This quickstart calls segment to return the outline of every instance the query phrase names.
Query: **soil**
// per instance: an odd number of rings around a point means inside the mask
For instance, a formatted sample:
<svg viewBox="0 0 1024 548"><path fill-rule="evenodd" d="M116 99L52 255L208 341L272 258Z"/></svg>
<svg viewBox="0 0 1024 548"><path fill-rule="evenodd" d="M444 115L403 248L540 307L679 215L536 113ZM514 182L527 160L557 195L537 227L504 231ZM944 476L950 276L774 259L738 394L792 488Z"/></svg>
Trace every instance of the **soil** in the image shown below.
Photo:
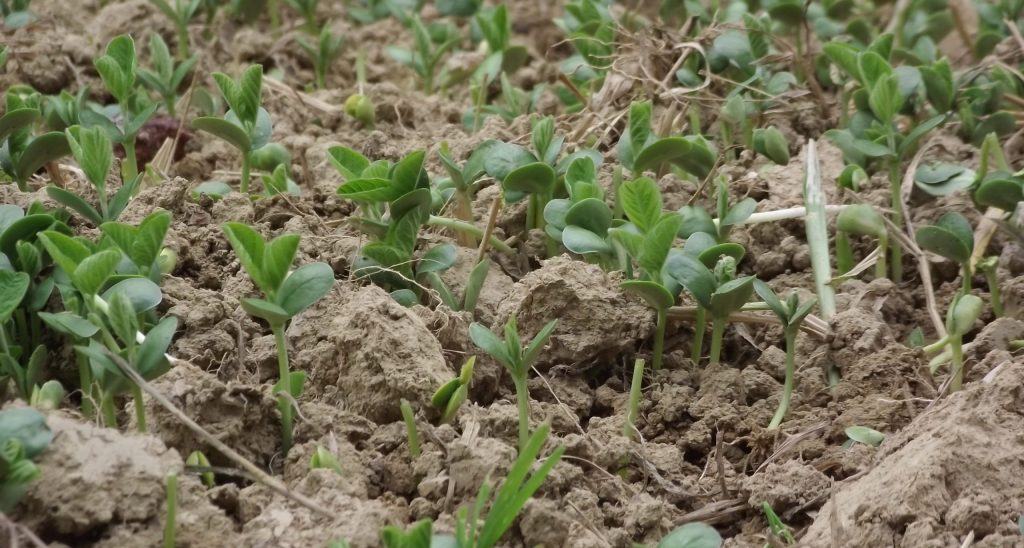
<svg viewBox="0 0 1024 548"><path fill-rule="evenodd" d="M565 254L545 258L542 234L522 234L525 207L514 205L502 210L495 234L519 245L513 256L490 251L492 266L475 311L454 311L436 302L405 309L380 288L354 278L351 265L366 238L345 222L356 208L334 193L342 179L326 159L325 149L341 143L377 160L426 149L430 174L444 173L435 153L443 141L461 162L483 140L527 141L529 121L489 118L477 134L464 131L460 119L470 100L464 88L445 98L420 94L412 74L384 52L385 44L410 45L411 37L394 18L356 27L330 2L321 2L319 15L345 34L347 43L323 90L304 95L264 88L264 104L275 122L273 138L291 152L301 198L193 197L191 190L206 180L237 178L238 153L206 134L192 134L165 180L134 198L121 220L135 223L159 207L174 214L166 244L178 253L177 268L161 282L165 297L157 312L179 318L179 330L170 352L181 363L151 385L206 431L329 512L326 518L259 485L147 395L148 434L135 434L132 404L124 401L121 430L93 426L76 413L78 394L47 418L57 437L38 463L42 472L12 516L50 546L155 546L163 539L165 475L179 473L179 546L319 547L341 538L358 547L379 545L379 529L431 517L438 532L452 533L457 510L472 502L485 478L502 478L517 454L517 414L512 381L497 362L479 353L468 400L450 424L441 424L429 398L476 352L467 331L474 320L497 330L515 315L524 341L553 319L559 323L529 380L533 424L551 420L549 447L564 446L566 453L503 540L509 546L625 547L658 541L674 527L691 520L712 523L732 547L765 546L771 535L761 507L766 501L793 530L801 546L959 546L969 537L980 547L1022 546L1017 520L1024 509L1024 359L1008 342L1024 337L1024 251L999 233L990 252L999 256L1007 318L995 320L988 311L967 341L967 389L952 395L944 392L945 368L932 377L925 353L904 343L915 327L935 339L914 259L907 258L908 281L898 284L866 275L840 285L827 338L803 334L798 338L796 387L789 415L778 432L766 430L780 398L784 376L783 332L777 326L732 324L726 332L722 364L701 367L689 360L693 324L673 321L667 332L664 370L645 373L636 442L622 436L634 357L650 357L655 317L643 301L620 290L621 276ZM138 44L159 31L173 48L177 37L147 0L35 0L36 23L4 34L10 53L0 89L21 81L45 93L103 88L91 63L110 37L133 31ZM268 328L243 312L239 299L257 295L219 229L224 221L246 221L266 237L288 232L303 236L296 263L327 262L339 281L327 296L291 322L286 333L292 369L307 373L291 452L282 459L274 383L277 377L275 346ZM791 142L792 161L780 167L746 153L723 167L733 198L754 197L761 211L800 206L806 138L819 138L834 120L801 98L771 114ZM213 69L236 75L247 63L260 62L291 88L303 92L313 70L291 39L297 28L275 40L265 20L246 28L222 14L210 38L193 28L194 49L202 55L199 82ZM791 220L735 228L730 238L748 248L739 272L758 275L780 293L795 289L806 299L814 290L803 222ZM514 40L531 50L531 61L514 79L523 86L552 81L567 50L550 18L561 14L563 2L510 1ZM367 81L362 91L376 103L377 128L363 128L339 108L357 88L353 66L359 51L366 52ZM621 113L642 84L615 73L593 103L604 120ZM667 175L660 180L667 208L711 203L695 184ZM594 123L596 144L611 160L618 130L583 116L559 116L560 131L573 136L583 124ZM829 184L844 167L839 151L822 138L818 148L830 203L846 200ZM929 158L977 164L975 149L944 133ZM933 282L942 314L960 284L956 267L933 264ZM949 210L974 211L966 198L920 202L911 219L918 226ZM411 402L423 443L421 456L412 459L398 403ZM201 449L217 469L216 487L206 488L182 458ZM442 277L460 295L477 249L462 248L458 265ZM886 435L880 446L845 445L848 426L868 426ZM478 191L472 211L481 226L499 189L491 180ZM52 202L39 187L25 194L2 186L4 203ZM335 454L342 471L308 469L317 446ZM887 206L885 182L872 179L861 194L870 203ZM54 364L49 373L72 384L76 374L70 360ZM431 245L452 240L452 235L433 229L422 238ZM560 112L551 92L546 92L541 111ZM66 170L73 185L89 197L85 182ZM826 370L840 370L839 384L830 387ZM988 289L980 276L974 292L988 300ZM607 161L600 178L611 187L612 172ZM872 249L866 240L854 246L861 257ZM96 233L76 220L75 229Z"/></svg>

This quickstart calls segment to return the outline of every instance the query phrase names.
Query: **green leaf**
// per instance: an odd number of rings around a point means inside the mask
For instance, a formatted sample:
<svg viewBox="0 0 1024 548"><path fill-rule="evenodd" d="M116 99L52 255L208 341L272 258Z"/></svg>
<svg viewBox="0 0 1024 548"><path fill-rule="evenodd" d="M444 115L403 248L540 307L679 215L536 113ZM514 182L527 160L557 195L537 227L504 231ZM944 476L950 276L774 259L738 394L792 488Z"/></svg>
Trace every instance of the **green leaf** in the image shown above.
<svg viewBox="0 0 1024 548"><path fill-rule="evenodd" d="M88 320L74 313L65 311L58 313L38 312L39 317L49 326L62 334L81 339L86 339L91 337L99 331L98 327Z"/></svg>
<svg viewBox="0 0 1024 548"><path fill-rule="evenodd" d="M90 256L91 252L83 243L71 237L56 231L48 230L38 234L39 239L52 259L70 276L77 268L80 263Z"/></svg>
<svg viewBox="0 0 1024 548"><path fill-rule="evenodd" d="M778 129L773 126L767 128L755 130L754 138L757 151L770 159L775 163L779 165L787 165L790 159L789 148L784 136Z"/></svg>
<svg viewBox="0 0 1024 548"><path fill-rule="evenodd" d="M516 364L513 364L512 359L504 342L490 330L481 324L475 322L470 325L469 332L470 338L474 345L481 349L505 367L511 370Z"/></svg>
<svg viewBox="0 0 1024 548"><path fill-rule="evenodd" d="M351 179L347 182L341 185L337 190L337 194L352 200L363 203L373 203L386 202L394 200L401 196L390 180L374 178L372 179L360 179Z"/></svg>
<svg viewBox="0 0 1024 548"><path fill-rule="evenodd" d="M28 290L30 283L30 278L28 274L21 272L16 272L8 270L0 270L0 326L2 326L10 317L13 312L20 304Z"/></svg>
<svg viewBox="0 0 1024 548"><path fill-rule="evenodd" d="M702 263L710 269L714 267L720 258L724 256L732 257L737 264L742 259L745 254L745 249L739 244L728 242L720 244L714 244L710 242L714 245L709 245L697 254L687 253L687 254L696 258ZM690 239L687 239L687 245L690 246Z"/></svg>
<svg viewBox="0 0 1024 548"><path fill-rule="evenodd" d="M656 182L648 177L641 177L624 183L619 188L619 196L624 211L629 219L643 232L648 232L657 224L662 214L662 198Z"/></svg>
<svg viewBox="0 0 1024 548"><path fill-rule="evenodd" d="M974 199L983 206L995 207L1004 211L1013 211L1019 202L1024 201L1024 184L1017 179L1000 176L994 176L983 181L974 192Z"/></svg>
<svg viewBox="0 0 1024 548"><path fill-rule="evenodd" d="M33 240L39 232L49 229L55 223L55 219L49 214L31 214L18 218L5 227L0 227L0 252L10 257L15 256L17 244L22 241L27 242ZM16 206L11 206L15 209L22 211Z"/></svg>
<svg viewBox="0 0 1024 548"><path fill-rule="evenodd" d="M955 85L951 66L948 59L944 57L930 66L921 66L919 69L928 99L938 113L946 113L952 109L955 96Z"/></svg>
<svg viewBox="0 0 1024 548"><path fill-rule="evenodd" d="M281 286L294 260L297 251L300 238L297 234L282 234L266 244L264 248L261 270L264 281L269 289L268 296L274 295Z"/></svg>
<svg viewBox="0 0 1024 548"><path fill-rule="evenodd" d="M659 283L652 281L646 281L631 280L621 282L621 288L625 291L636 295L642 298L648 305L657 310L665 310L675 304L675 299L671 293Z"/></svg>
<svg viewBox="0 0 1024 548"><path fill-rule="evenodd" d="M858 60L858 52L857 48L849 44L841 42L831 41L822 45L822 49L826 56L837 66L856 81L862 81L861 71Z"/></svg>
<svg viewBox="0 0 1024 548"><path fill-rule="evenodd" d="M146 334L145 340L139 347L134 365L141 376L148 381L158 378L169 370L170 363L165 354L170 345L177 329L177 319L171 315L164 318Z"/></svg>
<svg viewBox="0 0 1024 548"><path fill-rule="evenodd" d="M698 206L683 206L677 211L683 221L678 232L678 236L682 238L689 238L693 235L699 233L705 233L711 235L717 235L718 229L711 216L706 210Z"/></svg>
<svg viewBox="0 0 1024 548"><path fill-rule="evenodd" d="M523 147L516 145L494 140L488 140L481 144L473 154L475 155L479 152L484 157L484 167L487 174L497 180L502 181L514 170L520 167L537 161L536 157Z"/></svg>
<svg viewBox="0 0 1024 548"><path fill-rule="evenodd" d="M682 219L677 215L666 215L645 236L641 250L637 260L640 266L651 279L658 280L666 259L682 223Z"/></svg>
<svg viewBox="0 0 1024 548"><path fill-rule="evenodd" d="M670 532L658 543L657 548L720 548L723 543L722 537L712 526L698 522L694 522L685 524L674 529Z"/></svg>
<svg viewBox="0 0 1024 548"><path fill-rule="evenodd" d="M135 314L141 314L154 309L162 300L162 293L159 286L149 279L140 277L132 277L120 281L113 285L103 293L102 298L108 302L112 300L115 295L120 295L128 300L131 304Z"/></svg>
<svg viewBox="0 0 1024 548"><path fill-rule="evenodd" d="M904 100L900 93L898 79L894 73L879 79L870 90L869 95L869 104L876 117L884 123L891 123L903 104Z"/></svg>
<svg viewBox="0 0 1024 548"><path fill-rule="evenodd" d="M554 169L550 165L540 162L534 162L517 168L508 173L502 181L503 188L507 191L515 191L533 194L543 194L548 192L553 188L556 178Z"/></svg>
<svg viewBox="0 0 1024 548"><path fill-rule="evenodd" d="M9 135L18 130L30 126L40 119L41 115L40 111L35 108L19 108L7 111L0 119L0 141L6 140Z"/></svg>
<svg viewBox="0 0 1024 548"><path fill-rule="evenodd" d="M730 208L724 218L720 220L719 227L727 227L741 224L751 217L758 203L752 198L746 198Z"/></svg>
<svg viewBox="0 0 1024 548"><path fill-rule="evenodd" d="M726 317L733 312L740 310L745 303L748 302L753 291L753 282L755 278L751 277L742 277L725 283L718 287L712 295L710 301L710 306L707 307L708 311L715 317Z"/></svg>
<svg viewBox="0 0 1024 548"><path fill-rule="evenodd" d="M194 199L198 199L199 196L204 195L209 196L215 200L221 199L232 192L232 187L225 182L216 180L212 180L198 184L192 191L192 195Z"/></svg>
<svg viewBox="0 0 1024 548"><path fill-rule="evenodd" d="M214 117L200 117L192 120L192 127L198 130L207 132L227 142L243 153L248 153L251 149L252 145L249 136L244 129L236 124L220 118Z"/></svg>
<svg viewBox="0 0 1024 548"><path fill-rule="evenodd" d="M634 155L639 154L651 139L651 130L652 104L648 101L631 103L628 118L628 134L624 136L630 148ZM632 170L638 173L643 171L636 167L636 163L634 160Z"/></svg>
<svg viewBox="0 0 1024 548"><path fill-rule="evenodd" d="M756 278L753 283L755 292L768 306L784 324L784 326L788 326L790 322L790 317L791 313L774 292L766 283Z"/></svg>
<svg viewBox="0 0 1024 548"><path fill-rule="evenodd" d="M252 316L266 320L271 325L282 325L289 320L291 316L280 306L262 299L248 298L244 298L239 301L243 309Z"/></svg>
<svg viewBox="0 0 1024 548"><path fill-rule="evenodd" d="M420 259L417 266L417 273L421 274L431 272L439 272L447 270L453 266L458 258L458 251L456 246L449 243L434 246L426 253Z"/></svg>
<svg viewBox="0 0 1024 548"><path fill-rule="evenodd" d="M901 142L899 146L899 156L904 156L916 143L919 140L930 131L944 122L946 118L946 114L941 114L930 118L922 122L913 128Z"/></svg>
<svg viewBox="0 0 1024 548"><path fill-rule="evenodd" d="M851 440L868 445L877 447L884 441L885 435L878 431L867 427L859 426L852 426L845 429L845 433Z"/></svg>
<svg viewBox="0 0 1024 548"><path fill-rule="evenodd" d="M484 259L475 266L470 273L464 291L462 310L471 312L475 311L479 295L490 271L490 260Z"/></svg>
<svg viewBox="0 0 1024 548"><path fill-rule="evenodd" d="M934 253L962 265L968 262L973 248L973 232L968 221L959 214L950 212L944 215L939 220L936 225L920 227L915 234L915 238L921 249Z"/></svg>
<svg viewBox="0 0 1024 548"><path fill-rule="evenodd" d="M51 185L46 188L48 196L58 203L73 210L80 215L87 221L95 226L100 226L103 221L102 215L91 205L86 202L79 196L62 188Z"/></svg>
<svg viewBox="0 0 1024 548"><path fill-rule="evenodd" d="M857 139L852 142L854 148L863 155L870 157L880 157L889 156L895 153L895 151L891 151L887 146L882 144L873 142L865 139Z"/></svg>
<svg viewBox="0 0 1024 548"><path fill-rule="evenodd" d="M612 212L604 201L596 198L587 198L576 203L569 208L565 215L563 226L568 225L582 228L594 233L603 239L612 224Z"/></svg>
<svg viewBox="0 0 1024 548"><path fill-rule="evenodd" d="M570 252L582 255L594 253L609 253L613 250L604 238L587 229L573 225L569 225L564 228L561 239L562 243Z"/></svg>
<svg viewBox="0 0 1024 548"><path fill-rule="evenodd" d="M648 170L659 172L665 164L673 164L682 167L684 160L693 148L689 141L681 137L670 137L658 140L645 147L636 155L633 165L633 172L638 174Z"/></svg>
<svg viewBox="0 0 1024 548"><path fill-rule="evenodd" d="M391 178L395 187L396 198L410 192L420 187L420 181L424 176L423 165L425 154L423 151L417 151L403 157L394 167Z"/></svg>
<svg viewBox="0 0 1024 548"><path fill-rule="evenodd" d="M523 353L521 362L521 366L525 369L532 367L536 362L541 352L557 326L558 320L552 320L543 326L533 338Z"/></svg>
<svg viewBox="0 0 1024 548"><path fill-rule="evenodd" d="M854 234L872 236L876 238L884 238L887 234L887 229L883 218L879 212L871 206L864 204L853 204L843 209L837 217L836 224L837 230Z"/></svg>
<svg viewBox="0 0 1024 548"><path fill-rule="evenodd" d="M87 178L94 186L101 188L106 186L106 178L111 168L113 161L113 153L110 138L102 128L96 127L87 128L73 127L65 131L67 142L75 159L85 173Z"/></svg>
<svg viewBox="0 0 1024 548"><path fill-rule="evenodd" d="M369 160L361 154L349 148L341 146L337 146L327 149L328 159L332 164L346 179L354 179L360 177L365 169L370 165Z"/></svg>
<svg viewBox="0 0 1024 548"><path fill-rule="evenodd" d="M976 178L976 173L972 170L959 165L943 163L928 165L922 165L916 170L914 181L916 187L933 196L945 196L972 186Z"/></svg>
<svg viewBox="0 0 1024 548"><path fill-rule="evenodd" d="M121 252L113 249L108 249L98 252L84 259L70 275L75 287L85 295L96 295L114 273L121 260Z"/></svg>
<svg viewBox="0 0 1024 548"><path fill-rule="evenodd" d="M861 81L867 89L872 90L875 88L878 82L892 74L892 68L888 62L880 55L873 51L865 51L858 54L858 66L861 77Z"/></svg>
<svg viewBox="0 0 1024 548"><path fill-rule="evenodd" d="M710 310L712 296L716 288L716 281L712 272L696 258L683 254L672 254L667 261L666 268L669 275L692 294L697 301L705 308Z"/></svg>
<svg viewBox="0 0 1024 548"><path fill-rule="evenodd" d="M222 229L241 264L258 288L266 294L272 293L278 288L268 284L263 272L264 254L266 245L261 235L250 227L242 223L229 222L222 225Z"/></svg>
<svg viewBox="0 0 1024 548"><path fill-rule="evenodd" d="M290 274L284 281L277 296L277 302L289 316L294 317L328 293L333 286L335 280L333 271L329 265L321 262L316 262L303 265Z"/></svg>
<svg viewBox="0 0 1024 548"><path fill-rule="evenodd" d="M23 450L26 458L32 459L39 455L48 447L54 436L46 424L46 417L35 409L25 407L0 411L0 445L5 445L8 440L18 440Z"/></svg>

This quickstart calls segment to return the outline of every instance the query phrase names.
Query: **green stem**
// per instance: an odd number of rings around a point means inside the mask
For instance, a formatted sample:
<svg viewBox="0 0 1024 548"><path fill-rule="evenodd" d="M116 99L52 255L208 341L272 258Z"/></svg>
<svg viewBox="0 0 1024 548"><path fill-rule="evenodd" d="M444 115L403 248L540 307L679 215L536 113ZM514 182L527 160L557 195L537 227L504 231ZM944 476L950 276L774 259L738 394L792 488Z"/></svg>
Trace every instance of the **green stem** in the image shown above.
<svg viewBox="0 0 1024 548"><path fill-rule="evenodd" d="M930 344L925 346L921 349L927 354L930 355L935 354L943 350L949 342L950 337L948 335Z"/></svg>
<svg viewBox="0 0 1024 548"><path fill-rule="evenodd" d="M875 278L885 278L887 275L887 266L886 257L888 249L888 245L887 238L884 237L879 239L879 252L878 259L876 263L876 269ZM896 260L895 255L895 249L900 246L896 245L893 251L893 259Z"/></svg>
<svg viewBox="0 0 1024 548"><path fill-rule="evenodd" d="M133 383L131 389L133 397L137 423L137 431L141 433L147 432L147 428L145 410L142 391L140 387Z"/></svg>
<svg viewBox="0 0 1024 548"><path fill-rule="evenodd" d="M962 343L962 337L958 336L950 336L951 361L950 364L952 379L950 387L951 392L959 391L962 387L964 375L964 367Z"/></svg>
<svg viewBox="0 0 1024 548"><path fill-rule="evenodd" d="M698 365L702 356L703 345L703 341L706 329L706 310L702 307L698 305L696 312L694 337L691 352L691 361L696 365Z"/></svg>
<svg viewBox="0 0 1024 548"><path fill-rule="evenodd" d="M1003 305L1001 298L1001 289L999 284L997 272L995 267L994 267L985 271L985 275L990 294L991 305L993 310L994 315L998 318L1003 316L1004 312Z"/></svg>
<svg viewBox="0 0 1024 548"><path fill-rule="evenodd" d="M419 457L421 453L421 448L419 436L412 408L408 400L402 399L400 403L400 408L406 427L410 456L414 459Z"/></svg>
<svg viewBox="0 0 1024 548"><path fill-rule="evenodd" d="M892 221L898 227L902 227L903 223L902 204L900 189L901 187L901 180L900 163L899 158L894 156L890 161L889 166L890 191L892 215ZM902 248L898 244L891 247L891 270L892 274L891 278L894 283L900 283L902 280ZM890 149L895 151L895 145L894 138L890 133Z"/></svg>
<svg viewBox="0 0 1024 548"><path fill-rule="evenodd" d="M108 427L115 428L117 427L116 411L114 405L113 396L104 392L100 395L101 409L104 425Z"/></svg>
<svg viewBox="0 0 1024 548"><path fill-rule="evenodd" d="M473 235L478 238L482 238L484 234L483 230L470 223L449 218L431 215L428 220L427 225L436 226L465 232ZM515 251L501 240L491 235L489 241L489 245L493 248L504 253L512 253Z"/></svg>
<svg viewBox="0 0 1024 548"><path fill-rule="evenodd" d="M972 288L972 273L970 264L970 260L962 265L962 294L966 295L970 293Z"/></svg>
<svg viewBox="0 0 1024 548"><path fill-rule="evenodd" d="M521 376L513 375L513 381L515 386L519 420L518 437L520 452L524 449L529 439L529 420L530 416L529 395L527 385L526 372Z"/></svg>
<svg viewBox="0 0 1024 548"><path fill-rule="evenodd" d="M851 270L855 264L853 260L852 249L849 237L847 233L843 231L837 231L836 236L835 250L836 256L838 274L845 274Z"/></svg>
<svg viewBox="0 0 1024 548"><path fill-rule="evenodd" d="M280 12L278 0L268 0L267 7L270 17L271 28L274 36L279 36L281 24L280 19Z"/></svg>
<svg viewBox="0 0 1024 548"><path fill-rule="evenodd" d="M83 356L76 353L76 359L79 371L79 375L80 389L82 393L81 409L84 416L89 419L94 418L93 395L93 383L90 366L87 359Z"/></svg>
<svg viewBox="0 0 1024 548"><path fill-rule="evenodd" d="M537 223L539 196L534 193L529 195L526 217L526 226L527 230L535 228Z"/></svg>
<svg viewBox="0 0 1024 548"><path fill-rule="evenodd" d="M187 22L185 22L178 26L178 43L177 52L179 61L185 61L189 56L189 48L190 40L188 30Z"/></svg>
<svg viewBox="0 0 1024 548"><path fill-rule="evenodd" d="M125 153L125 159L122 170L124 181L127 182L132 181L138 173L138 169L135 146L135 136L130 136L123 142L123 146Z"/></svg>
<svg viewBox="0 0 1024 548"><path fill-rule="evenodd" d="M248 151L242 151L241 165L240 192L244 194L248 194L250 181L250 160Z"/></svg>
<svg viewBox="0 0 1024 548"><path fill-rule="evenodd" d="M173 472L166 475L166 520L163 535L163 548L175 548L176 544L176 518L178 487L177 474Z"/></svg>
<svg viewBox="0 0 1024 548"><path fill-rule="evenodd" d="M659 309L657 312L657 322L655 339L653 353L653 367L655 371L660 370L663 360L663 351L667 320L667 309Z"/></svg>
<svg viewBox="0 0 1024 548"><path fill-rule="evenodd" d="M715 365L719 363L724 332L727 320L725 317L714 317L712 321L712 335L709 365Z"/></svg>
<svg viewBox="0 0 1024 548"><path fill-rule="evenodd" d="M786 359L786 365L784 387L783 393L777 410L771 422L768 427L768 431L778 429L787 414L790 403L793 390L795 373L795 343L797 334L799 329L785 329Z"/></svg>
<svg viewBox="0 0 1024 548"><path fill-rule="evenodd" d="M293 438L293 425L292 404L290 390L290 375L287 348L287 343L283 324L271 325L277 351L281 389L279 405L282 419L282 451L286 455L292 446Z"/></svg>
<svg viewBox="0 0 1024 548"><path fill-rule="evenodd" d="M634 435L637 431L635 424L638 413L638 408L641 395L641 389L645 363L643 359L637 358L634 363L633 374L630 389L629 401L626 418L626 422L623 433L627 440L632 440Z"/></svg>
<svg viewBox="0 0 1024 548"><path fill-rule="evenodd" d="M176 108L175 110L176 97L173 93L169 96L165 97L165 107L170 117L176 117Z"/></svg>

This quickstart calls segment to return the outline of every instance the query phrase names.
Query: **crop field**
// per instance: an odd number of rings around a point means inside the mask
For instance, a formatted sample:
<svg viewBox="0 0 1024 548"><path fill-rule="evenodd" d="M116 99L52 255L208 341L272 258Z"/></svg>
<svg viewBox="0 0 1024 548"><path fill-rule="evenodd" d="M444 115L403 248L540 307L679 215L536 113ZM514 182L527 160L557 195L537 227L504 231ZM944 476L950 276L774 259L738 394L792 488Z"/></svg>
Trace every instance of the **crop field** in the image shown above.
<svg viewBox="0 0 1024 548"><path fill-rule="evenodd" d="M1024 0L0 0L0 547L586 548L853 547L1024 547Z"/></svg>

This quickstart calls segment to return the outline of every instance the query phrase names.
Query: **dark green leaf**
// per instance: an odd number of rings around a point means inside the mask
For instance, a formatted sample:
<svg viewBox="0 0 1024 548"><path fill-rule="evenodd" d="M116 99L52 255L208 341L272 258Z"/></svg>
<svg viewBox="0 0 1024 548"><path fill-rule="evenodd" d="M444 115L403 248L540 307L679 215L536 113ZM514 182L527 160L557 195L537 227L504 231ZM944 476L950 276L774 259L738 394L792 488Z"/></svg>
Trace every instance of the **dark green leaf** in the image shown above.
<svg viewBox="0 0 1024 548"><path fill-rule="evenodd" d="M220 118L214 117L201 117L192 120L192 127L198 130L207 132L226 141L237 149L243 153L248 153L251 149L252 144L248 135L244 129L236 124Z"/></svg>
<svg viewBox="0 0 1024 548"><path fill-rule="evenodd" d="M334 284L334 273L330 266L324 263L317 262L303 265L290 274L284 281L277 296L277 302L288 315L294 317L328 293Z"/></svg>
<svg viewBox="0 0 1024 548"><path fill-rule="evenodd" d="M536 194L543 194L549 192L553 188L556 178L555 170L549 165L541 162L534 162L517 168L508 173L501 183L505 191L515 191Z"/></svg>
<svg viewBox="0 0 1024 548"><path fill-rule="evenodd" d="M698 260L685 254L672 254L668 260L666 266L668 274L691 293L698 302L705 308L710 310L712 297L717 285L713 273L703 264Z"/></svg>
<svg viewBox="0 0 1024 548"><path fill-rule="evenodd" d="M74 313L65 311L56 314L44 312L39 312L38 315L46 324L55 330L63 334L81 339L86 339L91 337L99 331L98 327L88 320Z"/></svg>
<svg viewBox="0 0 1024 548"><path fill-rule="evenodd" d="M469 334L474 345L481 349L505 367L511 369L514 365L512 359L504 342L498 336L481 324L475 322L470 325Z"/></svg>
<svg viewBox="0 0 1024 548"><path fill-rule="evenodd" d="M753 282L755 278L751 277L744 277L727 282L716 289L712 295L710 301L710 306L707 307L708 311L715 317L724 317L733 312L740 310L745 303L748 302L753 291Z"/></svg>
<svg viewBox="0 0 1024 548"><path fill-rule="evenodd" d="M659 188L654 180L646 177L641 177L624 183L619 188L619 195L623 210L631 221L643 232L647 232L655 226L661 217L662 213L662 200Z"/></svg>
<svg viewBox="0 0 1024 548"><path fill-rule="evenodd" d="M635 157L633 165L633 172L638 174L648 170L659 172L665 164L673 164L681 166L684 159L690 152L692 148L689 142L681 137L671 137L658 140L643 148Z"/></svg>
<svg viewBox="0 0 1024 548"><path fill-rule="evenodd" d="M162 293L159 286L148 278L132 277L118 282L105 291L101 297L108 302L116 295L120 295L129 301L136 315L155 309L162 300Z"/></svg>
<svg viewBox="0 0 1024 548"><path fill-rule="evenodd" d="M665 310L675 304L675 299L672 294L659 283L651 281L643 281L631 280L622 282L621 286L624 291L640 296L648 305L657 310Z"/></svg>
<svg viewBox="0 0 1024 548"><path fill-rule="evenodd" d="M148 381L154 380L164 374L170 367L170 363L165 354L172 341L177 328L177 319L172 316L164 318L146 334L145 340L139 347L134 366L142 377Z"/></svg>
<svg viewBox="0 0 1024 548"><path fill-rule="evenodd" d="M30 284L30 278L28 274L21 272L16 272L8 270L0 270L0 326L2 326L10 317L14 310L18 307L25 296Z"/></svg>

